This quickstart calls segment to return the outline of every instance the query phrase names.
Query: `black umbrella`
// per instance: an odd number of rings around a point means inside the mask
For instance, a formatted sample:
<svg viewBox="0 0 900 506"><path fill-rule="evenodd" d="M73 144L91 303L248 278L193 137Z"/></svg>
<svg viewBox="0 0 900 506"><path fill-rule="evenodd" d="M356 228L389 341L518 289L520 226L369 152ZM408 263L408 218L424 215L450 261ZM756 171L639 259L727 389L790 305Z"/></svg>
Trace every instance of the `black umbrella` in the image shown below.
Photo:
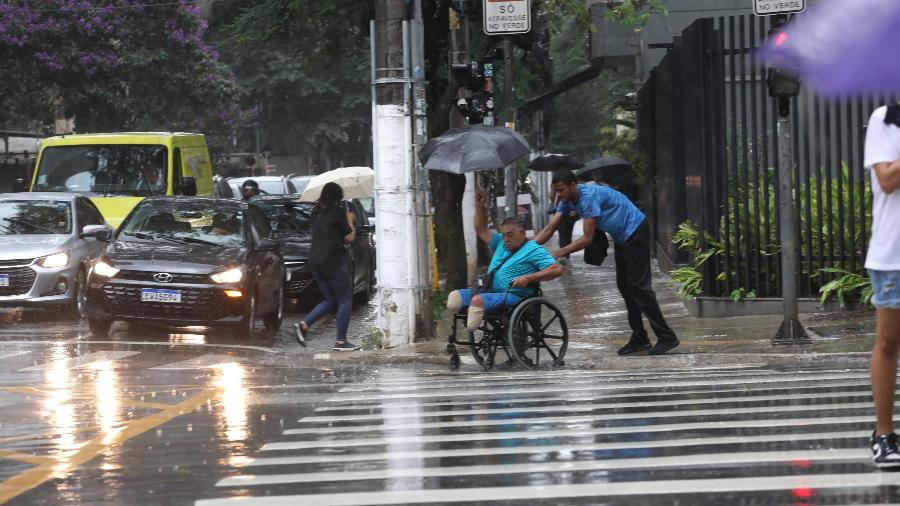
<svg viewBox="0 0 900 506"><path fill-rule="evenodd" d="M534 159L530 162L529 169L533 171L551 172L559 170L575 170L583 165L570 155L560 154L547 154Z"/></svg>
<svg viewBox="0 0 900 506"><path fill-rule="evenodd" d="M623 171L631 168L631 164L623 159L616 157L609 156L605 157L599 157L591 160L584 164L582 168L576 172L576 176L580 179L585 180L598 179L602 179L613 174L619 174Z"/></svg>
<svg viewBox="0 0 900 506"><path fill-rule="evenodd" d="M506 127L486 127L482 125L475 125L465 128L454 128L437 137L429 139L418 155L426 170L439 170L459 174L484 170L500 169L530 153L530 149L526 140L520 134Z"/></svg>

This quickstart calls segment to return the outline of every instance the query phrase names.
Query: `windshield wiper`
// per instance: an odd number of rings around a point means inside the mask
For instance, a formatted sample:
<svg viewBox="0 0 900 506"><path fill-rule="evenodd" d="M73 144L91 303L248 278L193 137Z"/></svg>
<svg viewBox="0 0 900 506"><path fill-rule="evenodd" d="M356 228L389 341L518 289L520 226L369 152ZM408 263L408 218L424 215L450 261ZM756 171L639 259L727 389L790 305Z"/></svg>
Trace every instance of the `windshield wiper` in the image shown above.
<svg viewBox="0 0 900 506"><path fill-rule="evenodd" d="M0 225L0 229L1 228L11 233L16 235L20 235L20 232L12 228L2 225Z"/></svg>
<svg viewBox="0 0 900 506"><path fill-rule="evenodd" d="M191 237L176 237L171 238L176 240L181 241L185 243L190 243L208 245L220 247L228 247L224 245L219 243L218 243L197 238Z"/></svg>
<svg viewBox="0 0 900 506"><path fill-rule="evenodd" d="M136 237L140 239L147 240L154 240L158 237L153 234L142 232L124 232L123 234L127 236L131 236Z"/></svg>
<svg viewBox="0 0 900 506"><path fill-rule="evenodd" d="M18 224L32 227L36 230L39 230L47 233L48 234L58 234L59 232L53 230L48 228L43 227L27 221L19 220L11 218L1 218L10 223L14 224Z"/></svg>

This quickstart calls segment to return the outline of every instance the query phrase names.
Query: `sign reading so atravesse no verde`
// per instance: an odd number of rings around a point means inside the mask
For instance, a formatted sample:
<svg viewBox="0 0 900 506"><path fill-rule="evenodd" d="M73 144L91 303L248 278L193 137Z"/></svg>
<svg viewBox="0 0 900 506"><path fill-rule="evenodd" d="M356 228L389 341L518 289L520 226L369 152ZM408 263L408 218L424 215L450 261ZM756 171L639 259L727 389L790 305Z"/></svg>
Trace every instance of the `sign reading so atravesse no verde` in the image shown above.
<svg viewBox="0 0 900 506"><path fill-rule="evenodd" d="M488 35L500 35L526 33L531 30L530 13L530 0L483 0L483 20L484 32Z"/></svg>
<svg viewBox="0 0 900 506"><path fill-rule="evenodd" d="M794 13L803 12L806 8L806 0L753 0L754 13L759 16Z"/></svg>

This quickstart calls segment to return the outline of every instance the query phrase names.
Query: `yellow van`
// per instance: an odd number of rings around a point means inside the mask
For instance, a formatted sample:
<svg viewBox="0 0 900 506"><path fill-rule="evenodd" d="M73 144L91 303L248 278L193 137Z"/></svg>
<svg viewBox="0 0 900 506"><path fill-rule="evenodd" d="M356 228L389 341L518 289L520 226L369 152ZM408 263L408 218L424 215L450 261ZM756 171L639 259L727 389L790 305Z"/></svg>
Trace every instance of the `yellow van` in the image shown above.
<svg viewBox="0 0 900 506"><path fill-rule="evenodd" d="M212 166L204 135L188 133L109 133L105 134L77 134L45 138L42 142L30 187L31 191L50 192L71 192L88 195L101 211L109 224L116 228L140 200L151 195L213 195Z"/></svg>

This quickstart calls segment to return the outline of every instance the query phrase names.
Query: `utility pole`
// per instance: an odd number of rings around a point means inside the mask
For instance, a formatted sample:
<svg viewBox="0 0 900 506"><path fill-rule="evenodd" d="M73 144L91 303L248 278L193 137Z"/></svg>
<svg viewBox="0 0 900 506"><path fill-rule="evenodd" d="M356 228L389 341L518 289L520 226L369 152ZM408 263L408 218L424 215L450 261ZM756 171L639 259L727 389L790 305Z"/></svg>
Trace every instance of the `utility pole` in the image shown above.
<svg viewBox="0 0 900 506"><path fill-rule="evenodd" d="M416 158L416 151L424 139L424 69L422 61L420 0L409 6L405 0L375 0L376 18L371 24L373 131L373 155L375 174L376 233L380 254L376 255L378 276L377 323L383 335L383 343L387 348L410 344L418 337L428 337L431 328L429 235L427 229L429 203L425 194L428 185Z"/></svg>
<svg viewBox="0 0 900 506"><path fill-rule="evenodd" d="M505 105L504 120L508 128L515 130L514 91L513 46L511 37L507 34L503 39L504 79L504 95ZM505 185L505 216L508 218L517 216L517 184L518 176L516 164L512 163L505 168L505 173L504 177Z"/></svg>
<svg viewBox="0 0 900 506"><path fill-rule="evenodd" d="M773 339L773 344L809 344L811 340L799 320L798 293L798 256L795 229L795 212L793 174L794 162L790 115L790 100L799 93L800 86L799 81L776 70L770 69L767 79L770 95L777 100L778 108L777 136L778 156L779 223L781 250L781 277L784 320ZM773 17L772 32L777 32L787 23L787 17L784 13Z"/></svg>

